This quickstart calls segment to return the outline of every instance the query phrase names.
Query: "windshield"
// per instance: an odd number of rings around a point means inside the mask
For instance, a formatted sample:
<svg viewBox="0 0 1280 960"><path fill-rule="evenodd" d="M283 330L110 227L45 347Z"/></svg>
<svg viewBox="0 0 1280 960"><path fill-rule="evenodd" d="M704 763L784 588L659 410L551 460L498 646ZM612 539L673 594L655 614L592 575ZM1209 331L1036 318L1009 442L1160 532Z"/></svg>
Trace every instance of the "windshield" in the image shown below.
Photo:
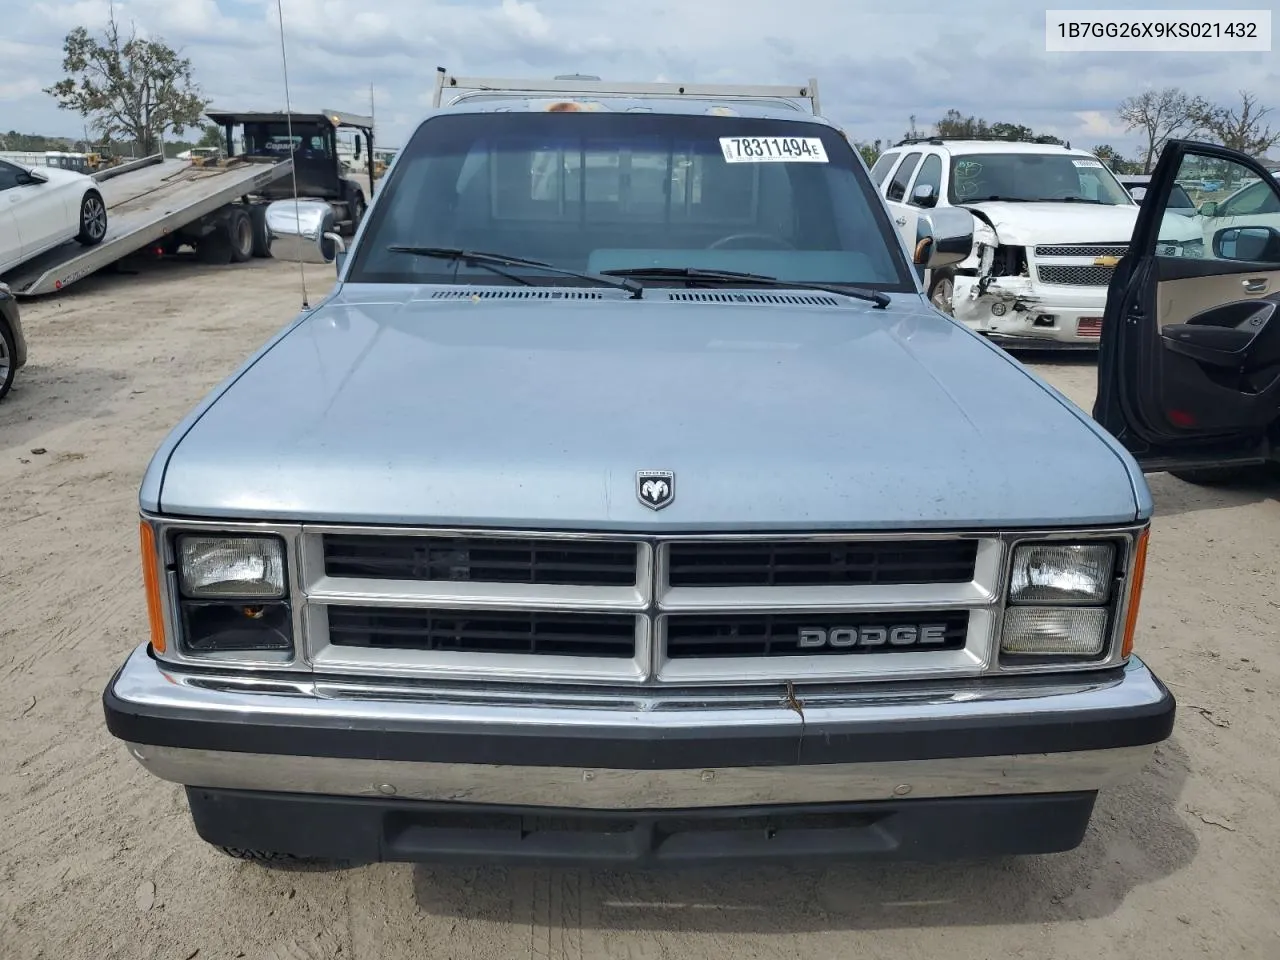
<svg viewBox="0 0 1280 960"><path fill-rule="evenodd" d="M1095 202L1110 205L1132 205L1133 199L1098 159L1061 153L959 154L952 157L948 192L951 203L976 202L992 198L1020 201L1043 201L1047 200Z"/></svg>
<svg viewBox="0 0 1280 960"><path fill-rule="evenodd" d="M757 273L791 281L850 284L881 290L909 292L916 288L898 238L852 149L839 133L825 125L772 119L579 111L442 115L426 121L409 140L371 213L345 279L356 282L512 284L520 281L464 262L389 250L393 246L467 249L541 261L566 270L594 273L652 267L687 267ZM531 283L565 285L585 282L517 266L508 271ZM669 278L662 283L678 286L691 281Z"/></svg>
<svg viewBox="0 0 1280 960"><path fill-rule="evenodd" d="M304 157L311 155L322 157L332 157L327 129L321 124L294 121L291 134L287 121L244 124L243 142L245 154L261 156L286 156L294 149Z"/></svg>

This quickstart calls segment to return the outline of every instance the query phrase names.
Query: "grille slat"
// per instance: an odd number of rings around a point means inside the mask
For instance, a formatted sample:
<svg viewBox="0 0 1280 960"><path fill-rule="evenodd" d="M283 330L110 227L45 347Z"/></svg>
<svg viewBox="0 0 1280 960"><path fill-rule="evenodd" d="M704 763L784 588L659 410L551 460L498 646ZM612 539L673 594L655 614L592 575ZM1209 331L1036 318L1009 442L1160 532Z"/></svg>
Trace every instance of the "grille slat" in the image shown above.
<svg viewBox="0 0 1280 960"><path fill-rule="evenodd" d="M1114 271L1113 267L1086 265L1051 265L1041 264L1036 267L1039 280L1044 283L1083 286L1108 286Z"/></svg>
<svg viewBox="0 0 1280 960"><path fill-rule="evenodd" d="M973 539L911 542L873 542L853 541L801 543L775 542L753 543L672 543L667 549L667 580L671 587L815 586L832 585L897 585L917 583L965 583L973 579L978 545Z"/></svg>
<svg viewBox="0 0 1280 960"><path fill-rule="evenodd" d="M324 536L325 571L328 576L418 581L443 581L595 586L628 586L637 582L637 546L633 543L524 538L516 539L457 537L329 535Z"/></svg>
<svg viewBox="0 0 1280 960"><path fill-rule="evenodd" d="M1036 257L1089 257L1110 256L1121 257L1125 255L1128 247L1127 243L1116 243L1097 242L1091 243L1052 245L1043 245L1034 247Z"/></svg>
<svg viewBox="0 0 1280 960"><path fill-rule="evenodd" d="M852 613L671 615L665 621L665 652L670 659L836 655L870 655L900 652L922 653L963 648L967 640L968 611L944 611L924 613ZM849 639L851 630L858 638L851 643L804 647L800 645L801 630L843 631L843 639ZM890 643L889 634L894 627L915 629L919 638L927 627L932 627L931 636L942 638L940 642Z"/></svg>
<svg viewBox="0 0 1280 960"><path fill-rule="evenodd" d="M628 615L419 610L337 606L328 608L329 641L333 646L401 650L623 658L635 656L636 620Z"/></svg>

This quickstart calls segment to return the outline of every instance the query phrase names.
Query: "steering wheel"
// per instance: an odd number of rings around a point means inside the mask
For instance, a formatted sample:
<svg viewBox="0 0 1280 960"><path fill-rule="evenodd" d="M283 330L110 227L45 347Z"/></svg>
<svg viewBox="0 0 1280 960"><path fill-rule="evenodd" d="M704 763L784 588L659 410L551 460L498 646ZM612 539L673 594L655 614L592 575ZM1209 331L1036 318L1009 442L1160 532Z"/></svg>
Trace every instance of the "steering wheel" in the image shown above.
<svg viewBox="0 0 1280 960"><path fill-rule="evenodd" d="M720 249L741 240L762 240L774 244L774 248L781 249L796 249L793 243L778 235L761 232L743 232L725 236L709 244L707 249Z"/></svg>

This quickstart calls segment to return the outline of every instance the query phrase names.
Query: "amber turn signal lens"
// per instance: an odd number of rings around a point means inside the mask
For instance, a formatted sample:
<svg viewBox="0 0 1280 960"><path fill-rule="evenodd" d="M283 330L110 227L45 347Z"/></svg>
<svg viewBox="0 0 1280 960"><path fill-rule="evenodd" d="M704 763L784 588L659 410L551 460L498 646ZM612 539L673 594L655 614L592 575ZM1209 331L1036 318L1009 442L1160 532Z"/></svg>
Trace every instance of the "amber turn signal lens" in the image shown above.
<svg viewBox="0 0 1280 960"><path fill-rule="evenodd" d="M159 580L159 557L156 547L153 529L146 521L140 521L140 544L145 592L152 647L156 653L163 654L166 649L166 638Z"/></svg>
<svg viewBox="0 0 1280 960"><path fill-rule="evenodd" d="M1144 579L1150 529L1148 528L1140 534L1135 547L1136 553L1131 575L1130 593L1123 638L1122 657L1128 658L1132 652Z"/></svg>

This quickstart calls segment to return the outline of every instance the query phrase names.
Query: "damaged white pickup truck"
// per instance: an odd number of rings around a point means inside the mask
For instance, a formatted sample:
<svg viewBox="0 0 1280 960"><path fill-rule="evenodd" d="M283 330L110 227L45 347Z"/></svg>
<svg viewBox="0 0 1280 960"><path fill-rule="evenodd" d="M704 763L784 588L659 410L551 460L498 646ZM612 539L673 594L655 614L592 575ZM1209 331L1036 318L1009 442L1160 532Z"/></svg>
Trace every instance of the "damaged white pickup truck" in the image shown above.
<svg viewBox="0 0 1280 960"><path fill-rule="evenodd" d="M973 254L955 267L933 271L924 279L933 305L993 340L1029 346L1098 346L1108 285L1115 266L1126 249L1140 208L1107 167L1089 152L1058 145L1026 142L934 138L904 141L880 156L871 171L909 248L916 246L920 212L940 206L964 207L976 217ZM1203 233L1184 217L1166 215L1161 227L1162 256L1203 256Z"/></svg>

